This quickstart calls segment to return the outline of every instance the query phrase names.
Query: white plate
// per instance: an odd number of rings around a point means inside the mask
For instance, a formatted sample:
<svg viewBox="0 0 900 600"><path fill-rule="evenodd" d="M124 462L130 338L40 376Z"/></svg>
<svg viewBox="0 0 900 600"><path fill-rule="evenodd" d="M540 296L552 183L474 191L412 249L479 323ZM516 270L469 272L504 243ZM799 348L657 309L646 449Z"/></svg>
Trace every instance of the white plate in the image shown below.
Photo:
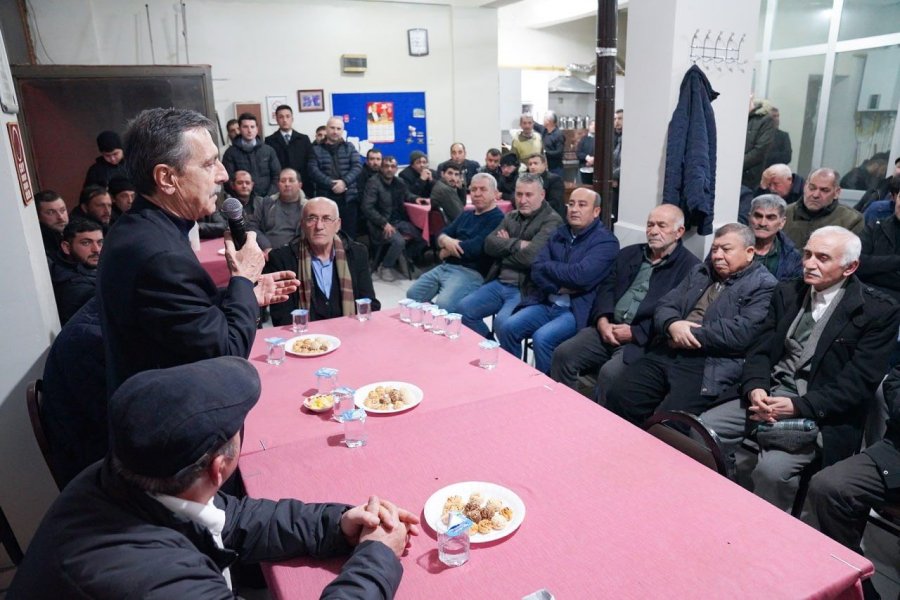
<svg viewBox="0 0 900 600"><path fill-rule="evenodd" d="M300 357L315 357L324 355L334 351L342 344L337 337L323 334L304 334L288 339L285 343L285 351L289 354ZM294 343L299 340L307 339L310 338L320 338L326 341L329 346L327 350L314 353L299 353L292 350Z"/></svg>
<svg viewBox="0 0 900 600"><path fill-rule="evenodd" d="M472 493L479 492L486 501L492 498L500 500L513 511L513 518L503 530L493 530L487 534L476 534L470 535L470 542L473 544L490 542L505 538L517 530L525 518L525 505L519 496L511 490L497 484L486 482L469 481L452 484L440 489L429 497L424 506L424 514L426 522L432 530L437 531L437 525L441 518L444 505L448 497L459 494L466 501Z"/></svg>
<svg viewBox="0 0 900 600"><path fill-rule="evenodd" d="M420 388L410 383L397 381L384 381L365 385L357 389L354 395L355 405L359 408L363 408L367 413L378 414L392 414L408 410L416 406L422 401L424 394ZM405 389L412 397L411 401L400 409L390 410L382 410L369 408L364 405L369 392L379 386L388 387L401 389Z"/></svg>
<svg viewBox="0 0 900 600"><path fill-rule="evenodd" d="M226 252L225 249L226 248L220 248L217 252L218 255L224 256Z"/></svg>

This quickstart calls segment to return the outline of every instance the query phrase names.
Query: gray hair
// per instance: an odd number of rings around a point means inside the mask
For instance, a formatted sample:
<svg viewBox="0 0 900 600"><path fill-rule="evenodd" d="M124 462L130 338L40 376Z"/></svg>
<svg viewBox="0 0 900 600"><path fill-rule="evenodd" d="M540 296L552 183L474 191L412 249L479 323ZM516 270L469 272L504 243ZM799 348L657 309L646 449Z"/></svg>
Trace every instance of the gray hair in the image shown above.
<svg viewBox="0 0 900 600"><path fill-rule="evenodd" d="M740 237L745 247L750 247L755 245L755 236L752 230L746 225L738 223L729 223L722 226L714 232L714 239L717 239L725 235L735 233Z"/></svg>
<svg viewBox="0 0 900 600"><path fill-rule="evenodd" d="M861 254L861 239L854 233L841 226L832 225L819 228L811 234L809 240L817 237L828 236L835 236L843 239L843 251L841 259L841 266L846 267L853 262L858 260Z"/></svg>
<svg viewBox="0 0 900 600"><path fill-rule="evenodd" d="M558 118L556 114L552 111L548 111L545 116L545 118L550 119L555 125L558 124Z"/></svg>
<svg viewBox="0 0 900 600"><path fill-rule="evenodd" d="M482 180L486 181L490 191L495 192L497 191L497 182L495 178L491 175L487 173L476 173L472 178L470 185L477 180Z"/></svg>
<svg viewBox="0 0 900 600"><path fill-rule="evenodd" d="M751 201L750 208L751 213L754 209L771 210L776 210L780 217L784 217L787 205L783 198L775 194L768 193L757 196Z"/></svg>
<svg viewBox="0 0 900 600"><path fill-rule="evenodd" d="M211 120L196 111L171 108L155 108L142 111L130 122L125 133L124 156L125 167L130 180L139 194L152 195L156 192L156 183L154 177L154 168L159 165L168 165L178 173L183 173L191 154L191 147L185 138L185 133L192 130L205 129L212 136L215 129Z"/></svg>
<svg viewBox="0 0 900 600"><path fill-rule="evenodd" d="M781 163L776 163L768 167L763 171L762 176L763 179L769 178L773 176L777 176L787 178L792 178L793 174L792 170L788 165Z"/></svg>
<svg viewBox="0 0 900 600"><path fill-rule="evenodd" d="M532 184L540 186L543 190L543 182L542 178L538 175L530 173L523 173L517 178L516 182L516 186L523 184Z"/></svg>
<svg viewBox="0 0 900 600"><path fill-rule="evenodd" d="M316 202L323 202L330 206L333 210L335 214L339 215L339 208L337 203L331 199L324 197L319 196L308 199L303 205L301 209L301 220L305 218L307 213L307 208L311 203Z"/></svg>
<svg viewBox="0 0 900 600"><path fill-rule="evenodd" d="M650 213L658 209L665 209L671 211L673 219L673 224L676 229L684 226L685 219L683 211L676 205L667 203L663 203L653 208Z"/></svg>
<svg viewBox="0 0 900 600"><path fill-rule="evenodd" d="M159 478L136 474L126 467L117 456L112 455L112 465L114 472L131 485L147 493L175 496L186 491L199 479L201 475L218 456L224 456L230 460L234 460L237 456L239 450L237 440L232 437L222 445L206 453L192 464L187 466L171 477Z"/></svg>
<svg viewBox="0 0 900 600"><path fill-rule="evenodd" d="M822 174L828 175L832 178L835 188L839 187L840 183L840 176L837 170L831 168L823 167L824 168L819 168L812 171L807 178L807 182L815 176Z"/></svg>

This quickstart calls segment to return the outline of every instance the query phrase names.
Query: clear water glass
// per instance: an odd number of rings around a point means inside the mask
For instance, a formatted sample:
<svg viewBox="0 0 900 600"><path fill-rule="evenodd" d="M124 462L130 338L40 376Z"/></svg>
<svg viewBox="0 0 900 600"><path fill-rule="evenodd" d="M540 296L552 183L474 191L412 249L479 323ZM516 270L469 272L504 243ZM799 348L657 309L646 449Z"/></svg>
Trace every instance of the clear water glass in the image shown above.
<svg viewBox="0 0 900 600"><path fill-rule="evenodd" d="M455 339L459 338L461 331L461 315L457 313L450 313L445 316L445 336L450 339Z"/></svg>
<svg viewBox="0 0 900 600"><path fill-rule="evenodd" d="M296 309L291 311L292 321L292 332L297 333L303 333L308 330L309 312L307 309Z"/></svg>
<svg viewBox="0 0 900 600"><path fill-rule="evenodd" d="M264 341L267 343L267 354L266 361L268 364L277 366L282 364L285 359L285 338L268 338Z"/></svg>
<svg viewBox="0 0 900 600"><path fill-rule="evenodd" d="M410 323L412 326L417 328L422 327L422 320L423 310L422 303L414 302L409 305L410 309Z"/></svg>
<svg viewBox="0 0 900 600"><path fill-rule="evenodd" d="M479 343L479 367L488 370L492 370L497 366L499 359L499 343L492 340L484 340Z"/></svg>
<svg viewBox="0 0 900 600"><path fill-rule="evenodd" d="M465 516L458 512L451 512L448 516L448 524L440 520L437 527L439 560L446 565L453 567L465 564L470 559L470 540L468 532L471 522Z"/></svg>
<svg viewBox="0 0 900 600"><path fill-rule="evenodd" d="M410 305L415 302L407 298L405 298L398 301L399 311L399 317L402 322L406 323L410 323Z"/></svg>
<svg viewBox="0 0 900 600"><path fill-rule="evenodd" d="M338 369L325 367L322 367L315 372L317 379L317 394L330 394L338 387L337 385Z"/></svg>
<svg viewBox="0 0 900 600"><path fill-rule="evenodd" d="M438 335L444 334L446 327L446 317L449 313L445 310L441 309L432 309L433 318L432 333Z"/></svg>
<svg viewBox="0 0 900 600"><path fill-rule="evenodd" d="M355 390L344 386L336 388L332 392L334 397L333 412L332 419L338 422L342 422L344 414L355 409L354 398L354 394Z"/></svg>
<svg viewBox="0 0 900 600"><path fill-rule="evenodd" d="M367 436L365 428L366 413L364 409L358 408L346 411L341 415L344 429L344 443L347 447L352 448L360 447L365 445L367 441Z"/></svg>
<svg viewBox="0 0 900 600"><path fill-rule="evenodd" d="M368 321L371 317L371 299L367 298L362 298L355 301L356 305L357 319L361 322Z"/></svg>
<svg viewBox="0 0 900 600"><path fill-rule="evenodd" d="M432 310L438 306L426 302L421 305L422 315L422 326L423 330L427 331L431 329L433 322L433 317Z"/></svg>

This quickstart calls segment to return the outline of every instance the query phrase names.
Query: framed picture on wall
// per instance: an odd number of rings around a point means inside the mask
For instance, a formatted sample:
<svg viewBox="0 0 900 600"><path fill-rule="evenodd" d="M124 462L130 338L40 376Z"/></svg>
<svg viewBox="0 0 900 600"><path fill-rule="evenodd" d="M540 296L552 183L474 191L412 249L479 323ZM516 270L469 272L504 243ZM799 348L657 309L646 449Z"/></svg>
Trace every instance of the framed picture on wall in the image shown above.
<svg viewBox="0 0 900 600"><path fill-rule="evenodd" d="M266 100L268 123L270 125L277 125L276 112L277 107L287 103L287 96L266 96Z"/></svg>
<svg viewBox="0 0 900 600"><path fill-rule="evenodd" d="M325 110L324 95L324 91L321 89L313 89L311 90L298 90L298 108L300 112L320 112Z"/></svg>

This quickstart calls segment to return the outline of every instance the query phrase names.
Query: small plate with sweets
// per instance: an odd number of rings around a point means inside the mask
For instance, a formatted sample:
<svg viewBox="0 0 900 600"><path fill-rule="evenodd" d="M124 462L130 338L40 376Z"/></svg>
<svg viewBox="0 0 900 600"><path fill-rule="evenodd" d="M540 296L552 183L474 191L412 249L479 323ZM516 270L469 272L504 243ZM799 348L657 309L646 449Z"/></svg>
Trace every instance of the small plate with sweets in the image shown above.
<svg viewBox="0 0 900 600"><path fill-rule="evenodd" d="M525 504L517 494L504 486L487 482L470 481L452 484L440 489L430 496L426 503L423 511L426 522L432 530L437 531L437 524L452 511L461 512L474 522L469 532L471 544L492 542L507 537L518 529L525 517Z"/></svg>
<svg viewBox="0 0 900 600"><path fill-rule="evenodd" d="M336 337L323 334L305 334L288 339L285 343L285 349L286 353L296 356L303 357L315 357L324 355L332 352L339 348L341 344L340 340Z"/></svg>

